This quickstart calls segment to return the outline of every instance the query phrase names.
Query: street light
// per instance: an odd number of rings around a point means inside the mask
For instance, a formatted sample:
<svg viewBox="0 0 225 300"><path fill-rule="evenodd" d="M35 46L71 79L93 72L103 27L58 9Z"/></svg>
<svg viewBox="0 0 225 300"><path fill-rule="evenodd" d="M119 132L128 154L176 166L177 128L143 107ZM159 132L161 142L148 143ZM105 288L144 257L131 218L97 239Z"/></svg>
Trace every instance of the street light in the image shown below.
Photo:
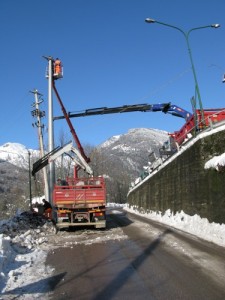
<svg viewBox="0 0 225 300"><path fill-rule="evenodd" d="M186 32L181 29L178 27L168 24L161 22L155 20L150 18L146 18L145 21L147 23L156 23L169 27L176 29L181 32L184 36L186 41L189 55L191 63L193 74L194 75L195 87L198 97L199 102L199 106L201 113L203 124L204 125L205 125L203 108L202 103L200 92L197 79L196 73L193 61L192 54L189 42L189 36L192 31L200 29L209 28L209 27L214 28L219 28L220 26L220 24L213 24L199 27L193 28Z"/></svg>

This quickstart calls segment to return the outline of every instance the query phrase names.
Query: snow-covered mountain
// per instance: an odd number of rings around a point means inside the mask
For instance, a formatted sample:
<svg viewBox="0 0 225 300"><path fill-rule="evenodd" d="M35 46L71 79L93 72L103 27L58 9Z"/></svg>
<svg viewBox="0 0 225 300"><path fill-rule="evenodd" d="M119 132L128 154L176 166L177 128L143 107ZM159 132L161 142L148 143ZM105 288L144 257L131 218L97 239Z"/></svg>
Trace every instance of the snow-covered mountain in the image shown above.
<svg viewBox="0 0 225 300"><path fill-rule="evenodd" d="M31 159L37 159L39 155L39 151L37 150L27 149L24 145L17 143L13 143L9 142L0 146L0 159L19 167L23 168L28 169L29 163L29 154Z"/></svg>
<svg viewBox="0 0 225 300"><path fill-rule="evenodd" d="M135 144L137 149L137 142L141 142L142 144L146 143L149 144L149 140L151 140L150 146L152 146L156 145L157 147L163 143L164 141L168 139L168 133L165 131L149 128L136 128L128 130L128 133L114 136L109 139L105 142L100 145L101 148L108 147L110 147L110 145L120 144L122 141L121 148L126 144L126 142ZM126 145L124 149L126 153Z"/></svg>
<svg viewBox="0 0 225 300"><path fill-rule="evenodd" d="M155 129L141 128L136 128L134 129L130 129L127 133L120 135L114 136L102 144L98 147L99 151L105 156L107 160L112 162L117 165L118 171L122 167L123 169L132 174L137 175L143 170L143 166L146 165L149 159L149 155L154 152L158 157L159 153L159 149L168 138L168 132Z"/></svg>
<svg viewBox="0 0 225 300"><path fill-rule="evenodd" d="M119 135L114 136L109 139L103 143L98 147L99 151L108 157L108 159L112 160L116 158L120 159L124 165L127 165L129 169L138 169L137 164L141 159L141 165L145 164L149 154L152 152L158 153L158 150L162 145L168 138L168 134L167 132L155 129L141 128L137 128L131 129L127 133ZM9 142L0 146L0 159L18 167L28 169L29 163L29 154L32 162L36 161L39 157L39 150L27 149L23 144Z"/></svg>

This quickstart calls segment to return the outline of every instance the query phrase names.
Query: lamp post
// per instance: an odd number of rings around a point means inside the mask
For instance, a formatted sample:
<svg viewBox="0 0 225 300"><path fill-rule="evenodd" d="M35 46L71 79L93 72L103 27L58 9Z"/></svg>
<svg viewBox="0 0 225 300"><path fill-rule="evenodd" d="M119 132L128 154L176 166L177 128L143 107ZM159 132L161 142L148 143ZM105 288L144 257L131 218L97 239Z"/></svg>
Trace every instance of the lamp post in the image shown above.
<svg viewBox="0 0 225 300"><path fill-rule="evenodd" d="M214 24L193 28L186 32L181 29L180 28L166 23L160 22L150 18L146 18L145 21L147 23L155 23L163 25L169 27L173 28L181 32L185 38L187 45L189 55L191 63L192 70L194 78L195 84L195 88L197 93L199 104L199 106L201 113L203 124L205 125L203 108L202 103L200 92L197 79L196 73L193 61L192 54L189 41L189 36L192 31L207 28L218 28L221 26L218 24Z"/></svg>

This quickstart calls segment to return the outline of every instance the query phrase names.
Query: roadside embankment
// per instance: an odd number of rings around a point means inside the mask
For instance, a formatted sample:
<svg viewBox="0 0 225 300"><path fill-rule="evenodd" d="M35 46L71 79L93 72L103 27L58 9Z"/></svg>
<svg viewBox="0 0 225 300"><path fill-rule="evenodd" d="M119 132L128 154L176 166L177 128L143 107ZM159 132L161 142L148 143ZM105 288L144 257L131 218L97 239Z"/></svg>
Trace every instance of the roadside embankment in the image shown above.
<svg viewBox="0 0 225 300"><path fill-rule="evenodd" d="M217 168L217 170L212 168L206 169L205 164L214 157L225 153L225 129L221 130L212 130L211 133L207 132L199 135L194 141L190 141L191 147L185 147L184 151L181 150L179 155L175 155L174 159L160 167L157 172L151 174L140 184L131 190L128 195L128 201L129 205L138 207L148 211L159 211L163 213L169 209L174 213L184 210L185 214L192 215L198 214L202 218L207 218L210 222L225 223L225 167Z"/></svg>

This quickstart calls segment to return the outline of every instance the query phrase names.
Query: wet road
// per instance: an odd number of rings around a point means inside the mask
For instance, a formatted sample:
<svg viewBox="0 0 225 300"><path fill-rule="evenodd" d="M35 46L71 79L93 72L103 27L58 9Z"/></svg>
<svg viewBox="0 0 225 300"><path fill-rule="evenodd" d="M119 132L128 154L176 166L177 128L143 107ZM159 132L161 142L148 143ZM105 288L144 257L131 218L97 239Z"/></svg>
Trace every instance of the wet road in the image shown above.
<svg viewBox="0 0 225 300"><path fill-rule="evenodd" d="M94 300L125 299L169 299L174 300L178 299L207 300L225 299L225 248L194 238L190 235L184 234L177 230L170 229L149 220L130 214L118 209L110 209L108 215L108 223L106 231L86 230L80 229L73 232L64 232L58 239L58 246L49 253L46 264L55 267L54 275L49 282L50 288L53 292L50 298L55 300L64 299Z"/></svg>

